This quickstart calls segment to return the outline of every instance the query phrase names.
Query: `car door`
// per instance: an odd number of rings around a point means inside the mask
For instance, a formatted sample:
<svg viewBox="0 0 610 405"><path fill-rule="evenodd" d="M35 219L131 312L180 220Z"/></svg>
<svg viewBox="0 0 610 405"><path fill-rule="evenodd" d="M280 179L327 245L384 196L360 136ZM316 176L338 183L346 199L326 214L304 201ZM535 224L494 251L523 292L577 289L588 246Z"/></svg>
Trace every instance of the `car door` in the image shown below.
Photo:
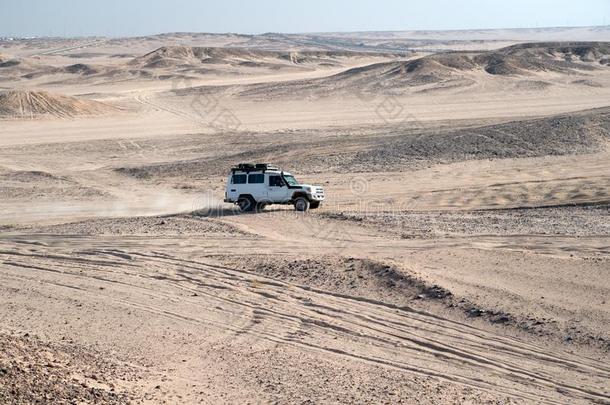
<svg viewBox="0 0 610 405"><path fill-rule="evenodd" d="M243 173L233 173L230 177L226 192L227 192L227 197L232 201L237 201L240 193L243 193L243 189L247 184L247 175Z"/></svg>
<svg viewBox="0 0 610 405"><path fill-rule="evenodd" d="M275 202L282 202L287 200L287 192L288 188L282 178L279 174L269 174L267 180L267 195L270 201Z"/></svg>
<svg viewBox="0 0 610 405"><path fill-rule="evenodd" d="M264 173L248 173L248 194L252 195L256 201L263 201L267 198L266 185L266 177Z"/></svg>

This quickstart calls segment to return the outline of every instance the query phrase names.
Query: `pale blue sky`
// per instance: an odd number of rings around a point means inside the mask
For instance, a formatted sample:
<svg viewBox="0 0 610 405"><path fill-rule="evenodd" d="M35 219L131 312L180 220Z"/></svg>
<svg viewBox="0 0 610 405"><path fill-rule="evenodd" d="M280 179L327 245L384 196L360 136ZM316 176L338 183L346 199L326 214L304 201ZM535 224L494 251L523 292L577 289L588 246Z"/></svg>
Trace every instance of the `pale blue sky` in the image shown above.
<svg viewBox="0 0 610 405"><path fill-rule="evenodd" d="M288 33L307 32L437 29L507 28L603 25L610 24L610 0L417 0L311 0L295 2L287 0L261 0L257 1L225 0L216 1L194 0L96 0L0 0L0 36L84 36L91 35L122 36L143 35L167 32L228 32L247 33L284 32Z"/></svg>

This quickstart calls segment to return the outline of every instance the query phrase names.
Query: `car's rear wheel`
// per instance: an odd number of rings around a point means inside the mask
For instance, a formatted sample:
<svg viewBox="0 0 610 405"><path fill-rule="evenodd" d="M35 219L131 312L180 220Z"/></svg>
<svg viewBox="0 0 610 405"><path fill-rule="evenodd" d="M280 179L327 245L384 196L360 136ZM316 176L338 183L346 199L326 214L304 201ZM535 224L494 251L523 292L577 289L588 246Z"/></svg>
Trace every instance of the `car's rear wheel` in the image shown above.
<svg viewBox="0 0 610 405"><path fill-rule="evenodd" d="M243 197L238 199L238 206L241 212L248 212L253 210L255 206L255 201L250 197Z"/></svg>
<svg viewBox="0 0 610 405"><path fill-rule="evenodd" d="M308 210L310 206L310 203L306 198L302 197L298 197L294 202L294 206L296 211L298 211L303 212Z"/></svg>

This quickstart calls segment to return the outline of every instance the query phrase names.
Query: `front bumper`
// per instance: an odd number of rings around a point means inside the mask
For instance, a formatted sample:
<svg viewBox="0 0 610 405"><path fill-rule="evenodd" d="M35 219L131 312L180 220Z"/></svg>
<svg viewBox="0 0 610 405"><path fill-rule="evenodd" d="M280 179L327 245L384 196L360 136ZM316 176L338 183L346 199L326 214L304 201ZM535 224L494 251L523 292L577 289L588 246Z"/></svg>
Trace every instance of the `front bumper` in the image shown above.
<svg viewBox="0 0 610 405"><path fill-rule="evenodd" d="M324 201L325 197L323 190L322 192L318 192L310 193L308 194L308 198L312 201L317 201L321 202Z"/></svg>

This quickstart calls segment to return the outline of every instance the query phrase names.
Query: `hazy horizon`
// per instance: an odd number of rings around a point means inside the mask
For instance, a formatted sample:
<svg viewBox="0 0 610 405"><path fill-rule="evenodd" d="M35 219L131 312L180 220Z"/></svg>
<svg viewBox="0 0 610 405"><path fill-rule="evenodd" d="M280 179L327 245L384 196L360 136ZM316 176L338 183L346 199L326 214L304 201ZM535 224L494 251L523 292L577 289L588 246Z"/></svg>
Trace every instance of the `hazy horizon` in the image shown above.
<svg viewBox="0 0 610 405"><path fill-rule="evenodd" d="M477 31L511 30L512 31L525 30L541 30L564 29L595 28L606 28L610 29L610 25L578 25L576 26L548 26L538 27L510 27L478 28L470 29L466 28L454 29L415 29L411 30L407 29L399 30L367 30L355 31L351 30L337 31L319 31L285 32L271 31L256 33L242 33L229 31L223 32L197 31L172 31L154 32L147 34L121 35L103 35L99 34L81 35L7 35L0 34L1 38L65 38L92 37L125 38L143 36L153 36L177 34L198 34L221 35L230 35L253 36L271 34L291 35L308 34L339 34L362 33L421 32L449 32L454 31L458 32Z"/></svg>
<svg viewBox="0 0 610 405"><path fill-rule="evenodd" d="M369 1L361 0L349 2L313 0L305 4L295 4L272 0L255 3L231 0L222 3L181 0L170 2L162 0L136 0L124 3L118 0L109 0L102 3L79 2L74 0L58 0L51 2L40 0L27 0L19 2L0 1L0 36L11 37L143 36L175 32L255 34L270 33L372 32L395 31L423 31L559 28L605 26L610 22L610 2L602 0L585 0L578 3L566 0L541 0L535 1L517 0L509 3L474 0L459 2L440 0L425 2L407 2L396 0Z"/></svg>

